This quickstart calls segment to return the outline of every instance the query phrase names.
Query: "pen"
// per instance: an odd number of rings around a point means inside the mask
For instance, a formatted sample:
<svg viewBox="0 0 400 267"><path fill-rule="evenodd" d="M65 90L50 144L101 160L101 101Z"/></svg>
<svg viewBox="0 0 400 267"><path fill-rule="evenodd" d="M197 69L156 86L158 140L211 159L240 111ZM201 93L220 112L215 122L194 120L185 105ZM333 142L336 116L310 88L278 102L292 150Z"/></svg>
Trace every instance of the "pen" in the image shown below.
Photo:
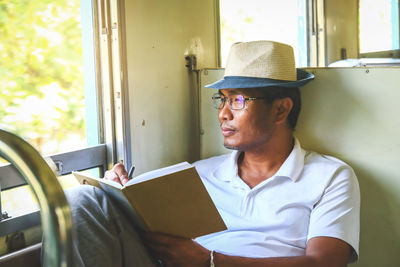
<svg viewBox="0 0 400 267"><path fill-rule="evenodd" d="M135 167L136 166L132 165L128 173L128 179L132 179L133 177L132 176L135 169Z"/></svg>

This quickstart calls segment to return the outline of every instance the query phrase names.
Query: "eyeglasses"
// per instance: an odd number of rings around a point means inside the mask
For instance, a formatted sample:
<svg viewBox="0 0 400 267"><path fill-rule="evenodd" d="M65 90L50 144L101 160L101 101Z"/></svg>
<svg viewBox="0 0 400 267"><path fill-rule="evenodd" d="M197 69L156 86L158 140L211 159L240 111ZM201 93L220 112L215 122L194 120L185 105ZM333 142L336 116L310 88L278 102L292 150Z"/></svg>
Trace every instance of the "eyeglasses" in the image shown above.
<svg viewBox="0 0 400 267"><path fill-rule="evenodd" d="M227 97L219 93L215 93L212 97L213 106L217 109L222 109L224 106L227 99L228 99L228 107L232 110L239 110L244 109L246 105L246 101L258 100L263 99L267 99L267 97L245 97L241 95L237 94L238 95L231 95Z"/></svg>

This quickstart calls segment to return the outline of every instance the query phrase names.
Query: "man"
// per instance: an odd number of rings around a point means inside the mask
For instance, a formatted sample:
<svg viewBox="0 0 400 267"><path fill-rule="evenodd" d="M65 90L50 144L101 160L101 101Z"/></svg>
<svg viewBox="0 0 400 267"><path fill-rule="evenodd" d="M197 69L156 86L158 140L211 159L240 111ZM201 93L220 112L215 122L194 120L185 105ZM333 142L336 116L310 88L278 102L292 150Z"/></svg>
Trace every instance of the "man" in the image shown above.
<svg viewBox="0 0 400 267"><path fill-rule="evenodd" d="M298 88L314 78L311 74L295 68L293 49L281 43L266 41L233 44L223 79L208 86L219 90L213 97L214 105L217 109L225 146L234 150L231 154L211 158L194 163L205 185L228 228L224 231L200 237L193 240L157 233L140 233L141 239L154 258L161 260L164 266L345 266L358 258L359 208L360 203L358 183L354 173L348 165L334 158L303 150L298 140L292 136L300 109L300 94ZM146 254L138 238L131 242L128 236L137 236L127 222L114 224L109 216L118 216L117 221L125 221L104 195L97 190L94 194L95 202L77 209L79 214L73 214L77 224L83 226L81 235L85 234L89 225L96 223L92 235L99 233L99 244L112 243L119 249L104 248L104 253L116 253L116 261L127 266L153 266L150 260L134 265L140 256L132 257L132 253ZM125 184L128 176L122 164L118 164L110 171L104 177ZM104 214L104 222L98 223L102 218L92 218L92 213ZM90 253L89 258L97 255L86 251L80 254ZM88 207L99 210L87 212ZM126 228L133 232L125 235ZM74 208L73 198L69 196L70 201ZM96 201L103 204L96 208ZM83 263L85 257L79 256Z"/></svg>

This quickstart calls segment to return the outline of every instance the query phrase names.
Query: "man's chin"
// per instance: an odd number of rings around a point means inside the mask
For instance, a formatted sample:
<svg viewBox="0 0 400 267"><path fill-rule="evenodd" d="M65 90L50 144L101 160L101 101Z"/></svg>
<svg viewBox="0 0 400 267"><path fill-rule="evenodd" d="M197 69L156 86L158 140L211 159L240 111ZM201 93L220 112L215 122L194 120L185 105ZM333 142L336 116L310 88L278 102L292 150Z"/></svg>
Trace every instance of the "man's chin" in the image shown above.
<svg viewBox="0 0 400 267"><path fill-rule="evenodd" d="M239 150L239 148L232 145L226 144L224 144L224 147L231 150Z"/></svg>

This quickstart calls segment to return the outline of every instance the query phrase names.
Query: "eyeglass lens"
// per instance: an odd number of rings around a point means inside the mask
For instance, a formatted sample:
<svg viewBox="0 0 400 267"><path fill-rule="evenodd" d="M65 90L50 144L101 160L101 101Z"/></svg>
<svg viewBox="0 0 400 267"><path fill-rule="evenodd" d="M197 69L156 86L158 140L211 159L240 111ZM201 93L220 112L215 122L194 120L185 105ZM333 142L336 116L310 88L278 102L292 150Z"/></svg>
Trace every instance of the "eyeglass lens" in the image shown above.
<svg viewBox="0 0 400 267"><path fill-rule="evenodd" d="M230 109L236 110L243 109L245 104L245 98L241 95L232 95L228 97L228 104ZM218 94L214 94L212 98L213 104L214 107L218 109L224 108L223 107L226 101L227 97L223 96L225 95L220 94L216 93Z"/></svg>

